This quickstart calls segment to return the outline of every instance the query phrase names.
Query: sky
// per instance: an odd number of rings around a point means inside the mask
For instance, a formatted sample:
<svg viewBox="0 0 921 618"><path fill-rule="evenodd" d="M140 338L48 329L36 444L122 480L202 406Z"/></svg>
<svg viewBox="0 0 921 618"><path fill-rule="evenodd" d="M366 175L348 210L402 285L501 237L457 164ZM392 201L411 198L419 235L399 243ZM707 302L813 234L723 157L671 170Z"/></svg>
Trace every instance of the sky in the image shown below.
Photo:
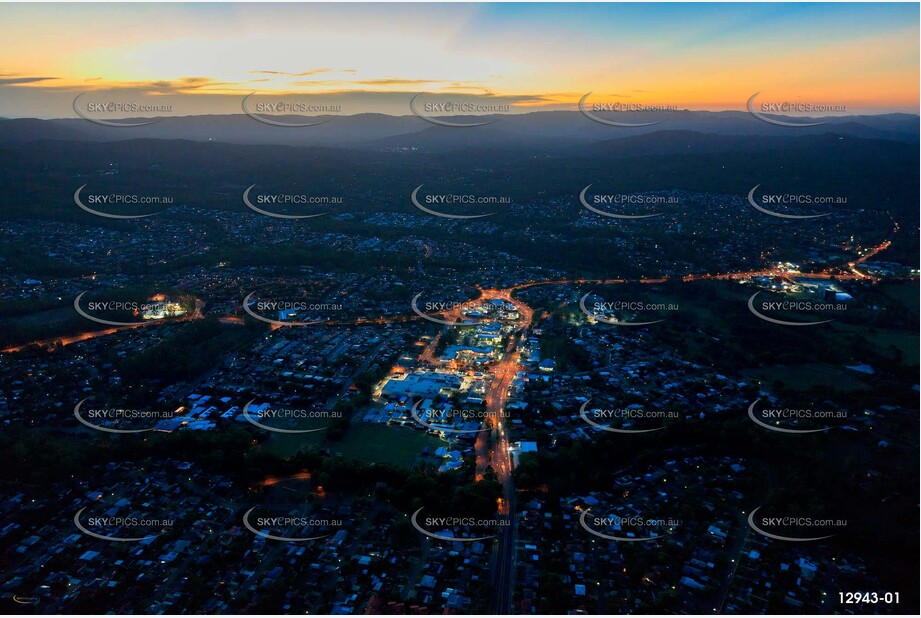
<svg viewBox="0 0 921 618"><path fill-rule="evenodd" d="M161 114L240 113L241 99L252 92L251 105L276 101L319 106L345 114L372 112L405 115L412 96L425 92L421 101L507 105L512 112L577 108L578 100L591 91L588 103L626 103L700 110L744 110L748 97L760 91L758 102L791 102L845 107L844 113L919 112L919 5L874 3L594 4L188 4L0 4L0 117L74 118L73 99L85 91L80 104L113 102L160 106ZM144 115L108 112L112 117Z"/></svg>

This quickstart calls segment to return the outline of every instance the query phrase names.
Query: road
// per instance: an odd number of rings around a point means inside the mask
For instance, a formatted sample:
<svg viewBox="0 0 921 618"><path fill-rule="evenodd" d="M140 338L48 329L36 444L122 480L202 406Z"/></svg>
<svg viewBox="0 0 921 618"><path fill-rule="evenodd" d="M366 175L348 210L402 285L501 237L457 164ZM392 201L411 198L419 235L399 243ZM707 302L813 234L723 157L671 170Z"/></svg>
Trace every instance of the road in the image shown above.
<svg viewBox="0 0 921 618"><path fill-rule="evenodd" d="M438 332L424 349L418 358L420 362L427 365L436 366L444 364L442 360L436 357L434 353L442 336L442 332Z"/></svg>
<svg viewBox="0 0 921 618"><path fill-rule="evenodd" d="M490 574L491 591L490 610L492 614L511 614L513 603L517 532L516 511L516 495L512 474L512 462L509 437L504 421L507 417L505 410L513 381L522 369L517 349L533 320L533 310L522 302L511 297L512 289L481 289L479 301L501 299L515 305L519 313L514 332L507 342L501 359L490 367L491 381L485 399L487 413L486 418L490 431L480 433L475 443L476 459L475 480L484 479L488 469L492 470L502 487L502 497L498 509L500 517L508 524L500 528L491 563Z"/></svg>
<svg viewBox="0 0 921 618"><path fill-rule="evenodd" d="M116 332L149 326L155 324L174 323L200 319L204 316L202 312L203 302L197 298L194 312L190 315L176 318L157 319L128 325L108 328L100 330L90 331L74 335L34 341L24 344L0 350L3 353L16 352L31 346L37 346L45 348L52 348L58 345L64 346L83 341L116 333Z"/></svg>
<svg viewBox="0 0 921 618"><path fill-rule="evenodd" d="M815 279L832 279L849 280L874 279L871 275L858 271L857 267L891 246L893 236L899 231L899 225L895 222L888 238L878 244L860 252L857 259L835 266L830 266L819 273L797 273L775 268L756 271L688 274L675 279L685 282L709 280L737 280L760 276L772 277L797 276ZM529 307L511 298L513 292L537 286L552 285L583 284L608 285L634 283L645 284L656 284L668 281L669 277L631 279L596 279L578 278L529 281L520 283L505 289L481 290L481 299L500 298L519 305L520 309L530 311ZM40 340L5 349L0 352L16 352L30 346L52 347L59 344L65 345L159 322L153 321L147 323L88 332L77 335ZM358 318L317 323L319 325L361 325L394 323L415 321L421 319L417 314ZM201 302L197 300L195 313L180 320L197 319L201 317ZM460 313L459 309L445 315L456 320ZM226 316L222 321L237 323L233 316ZM529 325L531 317L530 312L526 320Z"/></svg>

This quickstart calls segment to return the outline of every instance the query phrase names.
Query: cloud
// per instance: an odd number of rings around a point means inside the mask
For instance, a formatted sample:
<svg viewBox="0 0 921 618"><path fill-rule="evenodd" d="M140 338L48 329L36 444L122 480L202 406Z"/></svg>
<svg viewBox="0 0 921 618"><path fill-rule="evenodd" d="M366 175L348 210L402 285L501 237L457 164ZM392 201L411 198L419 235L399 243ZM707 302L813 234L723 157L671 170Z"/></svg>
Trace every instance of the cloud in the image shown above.
<svg viewBox="0 0 921 618"><path fill-rule="evenodd" d="M211 90L218 90L223 91L232 90L245 91L240 83L236 82L217 81L209 77L197 77L184 77L174 81L161 80L152 82L128 85L126 89L146 90L150 94L171 94L178 93L203 92Z"/></svg>
<svg viewBox="0 0 921 618"><path fill-rule="evenodd" d="M12 77L2 76L0 79L0 86L5 85L25 84L58 79L57 77Z"/></svg>
<svg viewBox="0 0 921 618"><path fill-rule="evenodd" d="M271 70L260 70L248 71L252 74L259 74L276 75L296 77L303 77L332 72L334 70L330 68L320 68L301 72L291 72Z"/></svg>
<svg viewBox="0 0 921 618"><path fill-rule="evenodd" d="M293 82L292 85L299 86L335 86L333 85L344 86L352 85L366 87L399 86L422 86L430 84L448 84L442 88L458 89L462 88L488 90L478 82L462 82L440 79L418 79L394 77L387 78L348 80L308 80Z"/></svg>
<svg viewBox="0 0 921 618"><path fill-rule="evenodd" d="M359 85L370 86L408 85L418 85L443 82L445 80L414 79L399 78L385 78L381 79L377 79L357 80L353 82Z"/></svg>
<svg viewBox="0 0 921 618"><path fill-rule="evenodd" d="M342 69L338 70L330 68L318 68L300 72L292 72L272 70L258 70L250 71L251 74L260 74L275 75L295 77L307 77L320 74L336 72L343 73L356 73L356 69Z"/></svg>

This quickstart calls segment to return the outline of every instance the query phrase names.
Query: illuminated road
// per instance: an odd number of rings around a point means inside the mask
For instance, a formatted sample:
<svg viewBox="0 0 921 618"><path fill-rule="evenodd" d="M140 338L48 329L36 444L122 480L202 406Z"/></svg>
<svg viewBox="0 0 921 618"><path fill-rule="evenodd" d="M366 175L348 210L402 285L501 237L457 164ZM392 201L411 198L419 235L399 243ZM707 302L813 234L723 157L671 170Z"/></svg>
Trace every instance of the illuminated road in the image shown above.
<svg viewBox="0 0 921 618"><path fill-rule="evenodd" d="M512 289L494 290L481 289L477 302L498 299L504 300L515 305L519 314L514 331L503 351L502 358L489 368L491 380L485 399L487 416L485 420L491 431L480 433L475 443L476 459L475 480L485 479L486 471L491 468L502 488L502 497L498 508L499 514L508 524L500 527L490 570L491 589L493 594L491 601L491 614L510 614L514 589L515 559L515 549L517 533L516 510L516 498L512 475L512 460L509 447L509 438L504 421L510 388L517 375L522 369L517 348L532 322L533 310L522 302L511 297Z"/></svg>
<svg viewBox="0 0 921 618"><path fill-rule="evenodd" d="M148 325L146 323L129 326L114 327L103 330L86 332L71 336L65 337L61 337L39 340L16 346L4 349L2 352L6 353L19 351L31 346L36 346L44 348L53 348L59 345L64 346L102 336L110 335L123 330L128 330Z"/></svg>
<svg viewBox="0 0 921 618"><path fill-rule="evenodd" d="M64 346L79 342L113 334L120 331L129 330L149 326L155 324L174 323L199 319L203 317L202 310L203 305L202 301L197 299L194 313L184 317L150 320L136 324L114 327L63 337L57 337L35 341L0 350L0 353L16 352L31 346L36 346L44 348L53 348L59 345Z"/></svg>
<svg viewBox="0 0 921 618"><path fill-rule="evenodd" d="M442 333L438 332L435 337L433 337L431 341L425 348L418 358L420 362L429 365L435 366L444 364L445 362L435 356L434 352L441 338Z"/></svg>
<svg viewBox="0 0 921 618"><path fill-rule="evenodd" d="M521 330L511 338L503 358L492 371L493 379L486 397L487 417L494 446L489 458L490 465L502 487L503 498L500 507L500 515L510 523L500 529L491 574L493 593L492 614L510 614L514 591L515 557L515 539L517 535L516 508L516 498L512 475L512 460L509 448L509 436L502 418L508 398L510 387L520 369L518 352L513 352L521 338ZM483 432L477 442L477 478L482 478L481 466L485 464Z"/></svg>
<svg viewBox="0 0 921 618"><path fill-rule="evenodd" d="M832 279L850 280L873 279L871 275L858 271L858 266L891 246L891 238L899 231L899 225L895 222L889 236L879 244L859 252L860 257L837 267L830 267L820 273L802 273L790 272L775 268L757 271L691 274L680 277L683 282L710 280L735 280L761 276L772 277L797 276L815 279ZM529 325L533 316L533 310L511 297L513 292L537 286L579 284L609 285L629 283L656 284L668 281L668 277L632 279L565 279L530 281L517 284L506 289L482 290L480 299L500 298L516 304L522 314L522 323ZM59 337L35 341L5 349L0 352L16 352L33 345L47 348L59 345L66 345L160 322L151 321L147 323L88 332L66 337ZM421 319L417 314L358 318L349 320L318 321L318 325L363 325L408 322ZM195 314L179 320L198 319L202 317L200 301L196 301ZM448 319L460 319L460 308L445 314ZM225 320L232 321L234 316L228 316Z"/></svg>
<svg viewBox="0 0 921 618"><path fill-rule="evenodd" d="M269 487L281 483L289 481L311 480L312 476L309 471L303 471L291 475L282 477L268 476L260 483L260 486L265 487Z"/></svg>
<svg viewBox="0 0 921 618"><path fill-rule="evenodd" d="M754 277L801 277L815 279L831 279L852 280L873 278L868 275L857 271L855 267L887 249L892 243L891 238L899 231L899 225L894 223L889 237L878 244L863 251L858 250L860 257L856 260L835 266L831 266L819 273L803 273L787 271L779 268L740 272L691 274L680 277L680 281L687 282L709 280L736 280ZM664 283L669 280L666 276L661 278L619 279L567 279L532 281L520 283L509 288L508 293L537 286L550 285L562 285L578 283L585 283L599 285L607 285L627 283L652 284Z"/></svg>

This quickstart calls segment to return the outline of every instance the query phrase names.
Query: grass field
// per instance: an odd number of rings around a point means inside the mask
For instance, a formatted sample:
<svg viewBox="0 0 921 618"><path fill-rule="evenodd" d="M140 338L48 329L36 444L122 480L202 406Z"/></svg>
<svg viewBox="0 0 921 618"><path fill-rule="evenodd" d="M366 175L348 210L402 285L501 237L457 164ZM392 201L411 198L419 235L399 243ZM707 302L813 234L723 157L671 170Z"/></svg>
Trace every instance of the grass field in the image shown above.
<svg viewBox="0 0 921 618"><path fill-rule="evenodd" d="M280 457L287 457L296 453L300 450L306 451L315 448L321 448L326 440L325 431L306 434L291 434L273 433L269 439L265 444L265 448L272 453Z"/></svg>
<svg viewBox="0 0 921 618"><path fill-rule="evenodd" d="M442 441L421 431L415 431L407 427L389 426L380 424L356 423L351 428L343 441L332 444L329 448L334 452L348 458L353 458L369 463L385 463L408 468L427 446L432 453L437 447L446 445Z"/></svg>
<svg viewBox="0 0 921 618"><path fill-rule="evenodd" d="M780 366L768 366L745 370L745 375L751 378L761 380L764 385L770 387L775 380L781 380L787 388L798 390L805 390L815 386L834 386L838 391L849 392L870 388L862 379L862 374L841 366L818 363L809 363L796 365Z"/></svg>
<svg viewBox="0 0 921 618"><path fill-rule="evenodd" d="M921 357L921 350L919 350L919 343L921 343L921 337L915 334L911 334L898 331L877 331L866 335L867 339L879 347L881 353L892 356L886 352L890 346L894 346L902 352L904 362L909 365L919 365L919 357Z"/></svg>
<svg viewBox="0 0 921 618"><path fill-rule="evenodd" d="M325 444L325 431L308 434L286 434L274 433L266 444L266 448L272 453L281 457L287 457L299 451L326 446L335 454L369 463L387 463L402 467L409 467L427 446L430 452L446 444L440 440L423 432L404 427L355 422L351 427L342 441Z"/></svg>
<svg viewBox="0 0 921 618"><path fill-rule="evenodd" d="M881 289L885 295L901 303L911 310L916 313L919 311L919 299L917 282L900 282L894 283L882 284Z"/></svg>

